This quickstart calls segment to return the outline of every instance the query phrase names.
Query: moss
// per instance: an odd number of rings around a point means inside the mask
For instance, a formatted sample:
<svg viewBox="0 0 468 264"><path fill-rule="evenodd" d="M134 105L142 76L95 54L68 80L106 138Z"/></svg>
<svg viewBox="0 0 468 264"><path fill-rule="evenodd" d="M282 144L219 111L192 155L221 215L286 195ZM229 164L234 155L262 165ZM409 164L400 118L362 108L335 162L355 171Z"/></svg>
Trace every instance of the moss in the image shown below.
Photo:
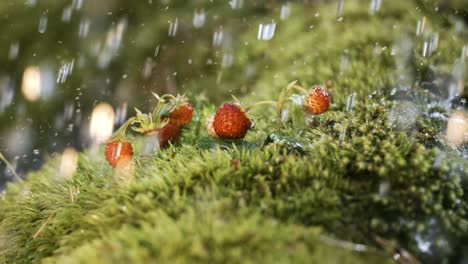
<svg viewBox="0 0 468 264"><path fill-rule="evenodd" d="M107 166L101 153L81 153L78 169L72 179L62 179L57 172L59 157L50 160L44 168L30 175L26 183L10 184L0 203L0 261L8 263L58 263L199 262L305 262L350 263L390 261L395 248L378 242L377 236L396 242L422 260L453 261L460 259L468 238L467 169L468 161L449 148L444 139L444 117L450 109L425 106L416 84L424 76L425 63L438 65L437 73L446 73L462 46L466 32L454 33L453 25L441 18L427 17L431 27L440 34L440 48L431 58L422 58L418 38L413 35L417 20L425 14L409 15L405 11L415 8L415 3L408 1L385 1L385 7L375 16L371 16L355 2L347 2L343 17L347 23L342 23L335 18L336 7L330 4L301 6L292 5L294 14L287 23L279 24L274 40L253 44L256 28L242 30L241 43L252 43L237 48L235 66L220 73L207 71L207 78L238 89L243 102L274 98L285 85L296 78L306 85L333 79L333 103L329 112L313 118L304 116L299 106L291 102L289 116L281 129L275 127L269 110L255 110L256 127L244 141L222 142L208 138L203 128L204 119L215 107L204 95L192 98L197 109L194 121L184 132L180 143L149 156L137 153L126 183ZM400 85L401 72L411 72L409 99L393 97L392 90ZM248 58L255 58L256 75L247 81L242 74ZM203 78L191 80L188 85L209 94L214 85L202 87L207 81ZM406 57L398 44L403 38L415 43ZM434 241L428 253L417 246L420 239ZM349 243L366 244L364 252L352 250ZM355 107L347 106L348 96L356 92ZM320 10L320 16L309 16L313 10ZM430 95L435 100L443 100L440 95ZM392 55L393 46L400 54ZM221 94L228 95L228 90L219 90ZM343 61L350 62L343 68Z"/></svg>

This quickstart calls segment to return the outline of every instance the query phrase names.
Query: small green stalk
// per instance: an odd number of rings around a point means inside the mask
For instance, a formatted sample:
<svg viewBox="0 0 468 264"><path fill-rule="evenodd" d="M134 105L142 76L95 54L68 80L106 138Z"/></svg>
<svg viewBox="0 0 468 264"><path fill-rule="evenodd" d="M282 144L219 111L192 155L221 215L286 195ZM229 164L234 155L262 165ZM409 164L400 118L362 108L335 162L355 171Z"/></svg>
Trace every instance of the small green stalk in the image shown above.
<svg viewBox="0 0 468 264"><path fill-rule="evenodd" d="M132 117L126 121L111 137L107 142L111 142L120 140L124 140L124 142L127 137L126 134L126 132L128 128L136 119L135 117Z"/></svg>
<svg viewBox="0 0 468 264"><path fill-rule="evenodd" d="M0 161L1 159L5 163L8 168L12 173L18 181L22 182L23 180L16 172L12 165L11 164L4 156L0 151Z"/></svg>

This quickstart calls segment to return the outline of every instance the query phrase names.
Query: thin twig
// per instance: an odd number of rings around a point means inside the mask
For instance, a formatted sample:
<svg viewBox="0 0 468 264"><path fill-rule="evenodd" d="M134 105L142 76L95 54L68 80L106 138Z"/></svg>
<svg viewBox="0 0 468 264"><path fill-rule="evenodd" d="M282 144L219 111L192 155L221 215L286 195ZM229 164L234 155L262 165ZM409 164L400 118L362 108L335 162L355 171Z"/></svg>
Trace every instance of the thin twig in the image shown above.
<svg viewBox="0 0 468 264"><path fill-rule="evenodd" d="M0 160L4 161L7 167L19 181L23 181L23 180L16 172L14 168L11 164L4 156L0 151Z"/></svg>
<svg viewBox="0 0 468 264"><path fill-rule="evenodd" d="M55 215L55 213L52 213L40 227L37 232L33 235L32 239L35 239L40 235L47 225L48 225Z"/></svg>

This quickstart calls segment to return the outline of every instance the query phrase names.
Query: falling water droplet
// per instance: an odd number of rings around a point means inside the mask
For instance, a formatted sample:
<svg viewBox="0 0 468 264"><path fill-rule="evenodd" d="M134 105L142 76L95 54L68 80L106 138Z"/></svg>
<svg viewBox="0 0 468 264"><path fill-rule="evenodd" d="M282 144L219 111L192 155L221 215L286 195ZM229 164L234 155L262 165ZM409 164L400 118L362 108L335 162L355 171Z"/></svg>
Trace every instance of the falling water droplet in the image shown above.
<svg viewBox="0 0 468 264"><path fill-rule="evenodd" d="M27 0L25 3L26 6L29 7L33 7L37 4L37 0Z"/></svg>
<svg viewBox="0 0 468 264"><path fill-rule="evenodd" d="M286 20L290 15L291 10L290 7L290 3L288 2L286 3L285 3L281 6L280 13L280 19L282 20Z"/></svg>
<svg viewBox="0 0 468 264"><path fill-rule="evenodd" d="M230 68L228 67L232 66L233 62L234 62L234 58L233 54L229 53L224 53L222 59L221 67L222 66L224 68Z"/></svg>
<svg viewBox="0 0 468 264"><path fill-rule="evenodd" d="M176 18L173 22L172 20L168 22L169 24L168 36L173 37L175 37L177 35L178 25L178 18Z"/></svg>
<svg viewBox="0 0 468 264"><path fill-rule="evenodd" d="M418 21L417 25L416 34L417 36L421 35L422 32L424 32L426 23L426 18L425 16L420 20Z"/></svg>
<svg viewBox="0 0 468 264"><path fill-rule="evenodd" d="M73 148L66 148L63 153L60 164L59 170L59 174L63 177L67 179L70 179L76 171L78 166L78 159L79 157L77 151Z"/></svg>
<svg viewBox="0 0 468 264"><path fill-rule="evenodd" d="M449 143L455 146L459 146L463 144L463 143L467 141L466 135L468 131L468 121L464 113L460 111L457 111L450 116L448 120L447 127L447 139Z"/></svg>
<svg viewBox="0 0 468 264"><path fill-rule="evenodd" d="M257 38L260 40L271 40L275 34L276 24L273 20L271 23L265 24L260 24L259 26Z"/></svg>
<svg viewBox="0 0 468 264"><path fill-rule="evenodd" d="M23 74L22 84L21 89L24 97L29 101L35 101L39 99L41 94L41 74L40 70L38 66L28 66L25 70Z"/></svg>
<svg viewBox="0 0 468 264"><path fill-rule="evenodd" d="M382 1L383 0L372 0L370 1L369 12L372 16L373 15L379 11L381 7Z"/></svg>
<svg viewBox="0 0 468 264"><path fill-rule="evenodd" d="M72 3L73 8L76 10L80 10L82 8L83 4L83 0L73 0Z"/></svg>
<svg viewBox="0 0 468 264"><path fill-rule="evenodd" d="M347 97L346 110L346 111L350 111L353 110L355 103L356 93L354 93L352 94Z"/></svg>
<svg viewBox="0 0 468 264"><path fill-rule="evenodd" d="M15 41L16 42L11 43L9 50L8 57L9 60L15 60L17 57L18 56L20 47L19 42Z"/></svg>
<svg viewBox="0 0 468 264"><path fill-rule="evenodd" d="M213 37L213 46L219 46L223 43L224 37L224 32L221 26L217 31L214 32Z"/></svg>
<svg viewBox="0 0 468 264"><path fill-rule="evenodd" d="M63 10L62 14L62 18L61 18L63 22L70 22L72 15L73 10L73 6L69 5L71 6L66 6Z"/></svg>
<svg viewBox="0 0 468 264"><path fill-rule="evenodd" d="M89 18L84 18L80 21L78 33L81 38L84 38L88 35L90 27L90 22Z"/></svg>
<svg viewBox="0 0 468 264"><path fill-rule="evenodd" d="M203 27L206 21L206 14L204 10L203 9L195 11L193 19L193 25L195 28L199 28Z"/></svg>
<svg viewBox="0 0 468 264"><path fill-rule="evenodd" d="M238 9L242 8L244 4L244 0L231 0L229 1L229 5L230 5L232 9Z"/></svg>
<svg viewBox="0 0 468 264"><path fill-rule="evenodd" d="M47 28L48 19L47 15L42 15L40 18L38 28L39 33L43 34L44 33L46 32Z"/></svg>
<svg viewBox="0 0 468 264"><path fill-rule="evenodd" d="M89 129L90 138L94 144L99 144L104 142L112 135L115 117L115 113L111 105L107 103L100 103L92 111Z"/></svg>
<svg viewBox="0 0 468 264"><path fill-rule="evenodd" d="M344 0L339 0L337 6L336 13L336 17L341 17L343 13L344 9Z"/></svg>

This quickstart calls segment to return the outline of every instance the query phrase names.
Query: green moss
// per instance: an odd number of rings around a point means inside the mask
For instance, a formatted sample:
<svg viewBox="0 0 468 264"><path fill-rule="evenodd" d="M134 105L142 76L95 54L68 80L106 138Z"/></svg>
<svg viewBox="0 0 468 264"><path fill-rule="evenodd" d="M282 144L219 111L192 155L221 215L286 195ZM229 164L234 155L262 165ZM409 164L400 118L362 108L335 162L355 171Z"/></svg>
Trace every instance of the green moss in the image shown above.
<svg viewBox="0 0 468 264"><path fill-rule="evenodd" d="M207 71L207 78L239 89L243 102L275 98L285 85L296 78L305 84L321 83L333 78L333 104L329 112L313 118L304 116L299 106L291 104L289 117L281 129L275 127L269 109L253 111L257 126L244 141L223 142L209 139L203 127L204 118L215 108L203 95L193 99L197 109L193 123L185 129L180 144L147 156L136 155L134 166L125 184L121 175L115 175L100 153L84 153L80 157L78 170L71 180L58 177L59 158L51 159L43 169L30 175L27 182L10 185L0 201L0 261L8 263L49 263L208 262L278 262L331 263L390 262L393 248L377 243L376 236L395 241L421 259L453 260L461 257L462 246L468 242L467 160L460 157L444 142L444 120L431 115L435 110L444 118L447 110L435 107L429 109L413 98L405 103L390 96L392 89L398 85L401 72L411 72L410 84L422 78L422 62L438 65L440 74L452 64L463 44L466 31L454 33L453 25L439 18L427 17L431 27L440 34L440 49L430 58L422 58L418 38L414 36L415 22L425 14L409 15L405 11L416 8L411 1L384 1L385 7L375 16L371 16L355 2L348 2L343 16L346 23L337 22L335 5L292 6L294 15L285 24L279 24L274 40L254 44L255 28L245 30L241 35L241 43L251 43L237 49L235 66L220 73ZM391 50L404 37L415 43L408 57L392 55ZM256 75L246 83L242 70L248 58L256 58ZM416 236L436 240L429 254L418 249ZM212 86L204 87L204 78L192 80L188 86L211 93ZM366 244L366 251L361 253L349 249L343 241ZM356 92L356 106L346 111L347 97ZM348 68L342 68L343 55L349 60ZM422 98L416 91L410 91L411 96ZM320 10L320 16L312 16L314 10Z"/></svg>

